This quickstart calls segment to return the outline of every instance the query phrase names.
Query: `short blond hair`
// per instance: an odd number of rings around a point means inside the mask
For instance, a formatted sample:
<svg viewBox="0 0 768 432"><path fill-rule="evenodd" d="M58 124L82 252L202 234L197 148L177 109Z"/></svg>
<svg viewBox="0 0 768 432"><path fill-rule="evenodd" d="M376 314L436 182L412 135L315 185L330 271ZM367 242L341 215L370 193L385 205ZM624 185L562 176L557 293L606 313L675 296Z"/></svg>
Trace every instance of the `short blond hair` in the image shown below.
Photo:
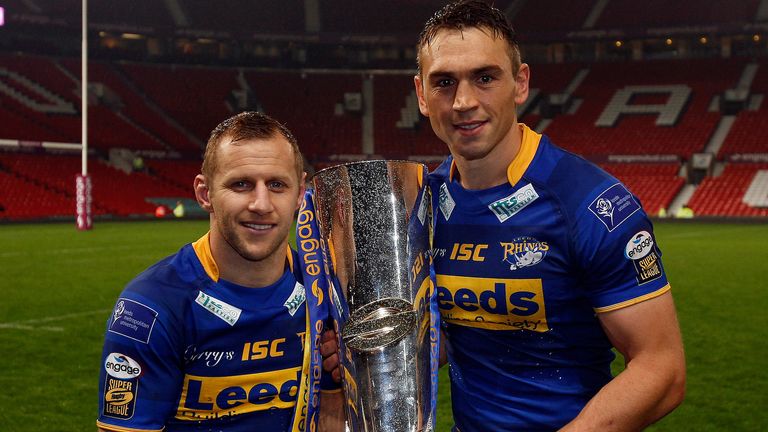
<svg viewBox="0 0 768 432"><path fill-rule="evenodd" d="M201 172L207 178L212 179L217 167L217 150L222 141L226 138L230 138L232 142L250 139L266 139L271 138L279 134L285 138L291 146L294 154L294 163L298 178L301 179L304 168L303 158L294 135L284 125L266 114L252 111L245 111L231 117L217 125L211 133L206 146Z"/></svg>

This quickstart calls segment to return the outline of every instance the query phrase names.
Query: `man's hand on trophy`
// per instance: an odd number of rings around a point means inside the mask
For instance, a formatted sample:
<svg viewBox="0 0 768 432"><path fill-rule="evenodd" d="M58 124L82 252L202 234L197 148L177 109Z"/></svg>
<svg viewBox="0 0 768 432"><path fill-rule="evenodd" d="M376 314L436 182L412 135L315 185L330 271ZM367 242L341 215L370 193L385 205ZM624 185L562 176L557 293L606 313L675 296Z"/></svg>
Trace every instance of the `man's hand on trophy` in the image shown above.
<svg viewBox="0 0 768 432"><path fill-rule="evenodd" d="M336 333L333 329L324 331L321 338L320 351L323 358L323 368L326 372L330 372L332 377L335 382L340 382L340 361L338 353L338 343Z"/></svg>

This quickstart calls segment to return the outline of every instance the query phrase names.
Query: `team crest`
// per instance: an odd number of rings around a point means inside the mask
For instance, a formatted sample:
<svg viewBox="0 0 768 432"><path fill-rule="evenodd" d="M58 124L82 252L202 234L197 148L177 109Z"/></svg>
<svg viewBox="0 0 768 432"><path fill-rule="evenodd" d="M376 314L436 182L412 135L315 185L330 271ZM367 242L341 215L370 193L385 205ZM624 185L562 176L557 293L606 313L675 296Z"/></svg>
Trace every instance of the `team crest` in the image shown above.
<svg viewBox="0 0 768 432"><path fill-rule="evenodd" d="M526 267L534 266L542 261L546 256L550 247L547 242L541 242L534 238L530 237L520 237L508 242L499 242L504 250L503 261L510 265L510 270L514 271Z"/></svg>

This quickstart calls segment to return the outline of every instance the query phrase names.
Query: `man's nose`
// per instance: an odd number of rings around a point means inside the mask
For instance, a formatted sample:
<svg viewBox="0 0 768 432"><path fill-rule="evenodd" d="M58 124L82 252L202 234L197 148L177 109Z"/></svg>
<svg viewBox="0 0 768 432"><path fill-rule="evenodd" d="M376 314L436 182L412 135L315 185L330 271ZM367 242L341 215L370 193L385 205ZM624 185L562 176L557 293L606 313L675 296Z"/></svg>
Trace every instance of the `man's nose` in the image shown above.
<svg viewBox="0 0 768 432"><path fill-rule="evenodd" d="M254 188L252 192L250 201L248 206L248 210L259 214L265 214L271 212L274 208L271 199L271 195L268 187L262 183L258 183Z"/></svg>
<svg viewBox="0 0 768 432"><path fill-rule="evenodd" d="M477 100L474 87L470 84L472 83L462 80L457 83L455 98L454 96L453 110L461 112L471 110L477 106Z"/></svg>

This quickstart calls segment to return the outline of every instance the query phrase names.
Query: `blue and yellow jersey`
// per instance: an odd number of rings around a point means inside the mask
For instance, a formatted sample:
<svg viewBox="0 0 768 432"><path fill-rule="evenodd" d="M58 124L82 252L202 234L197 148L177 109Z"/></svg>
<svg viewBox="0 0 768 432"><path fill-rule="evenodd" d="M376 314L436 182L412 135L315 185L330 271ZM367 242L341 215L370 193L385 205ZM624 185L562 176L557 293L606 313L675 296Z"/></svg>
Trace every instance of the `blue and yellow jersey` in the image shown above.
<svg viewBox="0 0 768 432"><path fill-rule="evenodd" d="M553 145L547 138L520 124L523 134L522 148L508 169L508 183L483 190L466 190L461 186L451 157L429 176L434 202L434 257L438 302L447 339L454 417L460 432L522 430L555 430L574 418L594 394L611 379L612 346L601 327L596 314L628 306L660 295L669 290L652 227L638 200L620 182L591 163Z"/></svg>
<svg viewBox="0 0 768 432"><path fill-rule="evenodd" d="M256 289L239 286L220 279L209 248L207 235L197 242L184 246L178 253L155 264L132 281L121 294L108 321L99 380L100 396L98 425L109 430L133 429L178 431L209 430L243 431L263 430L290 431L301 380L306 323L305 292L299 272L290 271L296 256L291 250L284 275L272 286Z"/></svg>

